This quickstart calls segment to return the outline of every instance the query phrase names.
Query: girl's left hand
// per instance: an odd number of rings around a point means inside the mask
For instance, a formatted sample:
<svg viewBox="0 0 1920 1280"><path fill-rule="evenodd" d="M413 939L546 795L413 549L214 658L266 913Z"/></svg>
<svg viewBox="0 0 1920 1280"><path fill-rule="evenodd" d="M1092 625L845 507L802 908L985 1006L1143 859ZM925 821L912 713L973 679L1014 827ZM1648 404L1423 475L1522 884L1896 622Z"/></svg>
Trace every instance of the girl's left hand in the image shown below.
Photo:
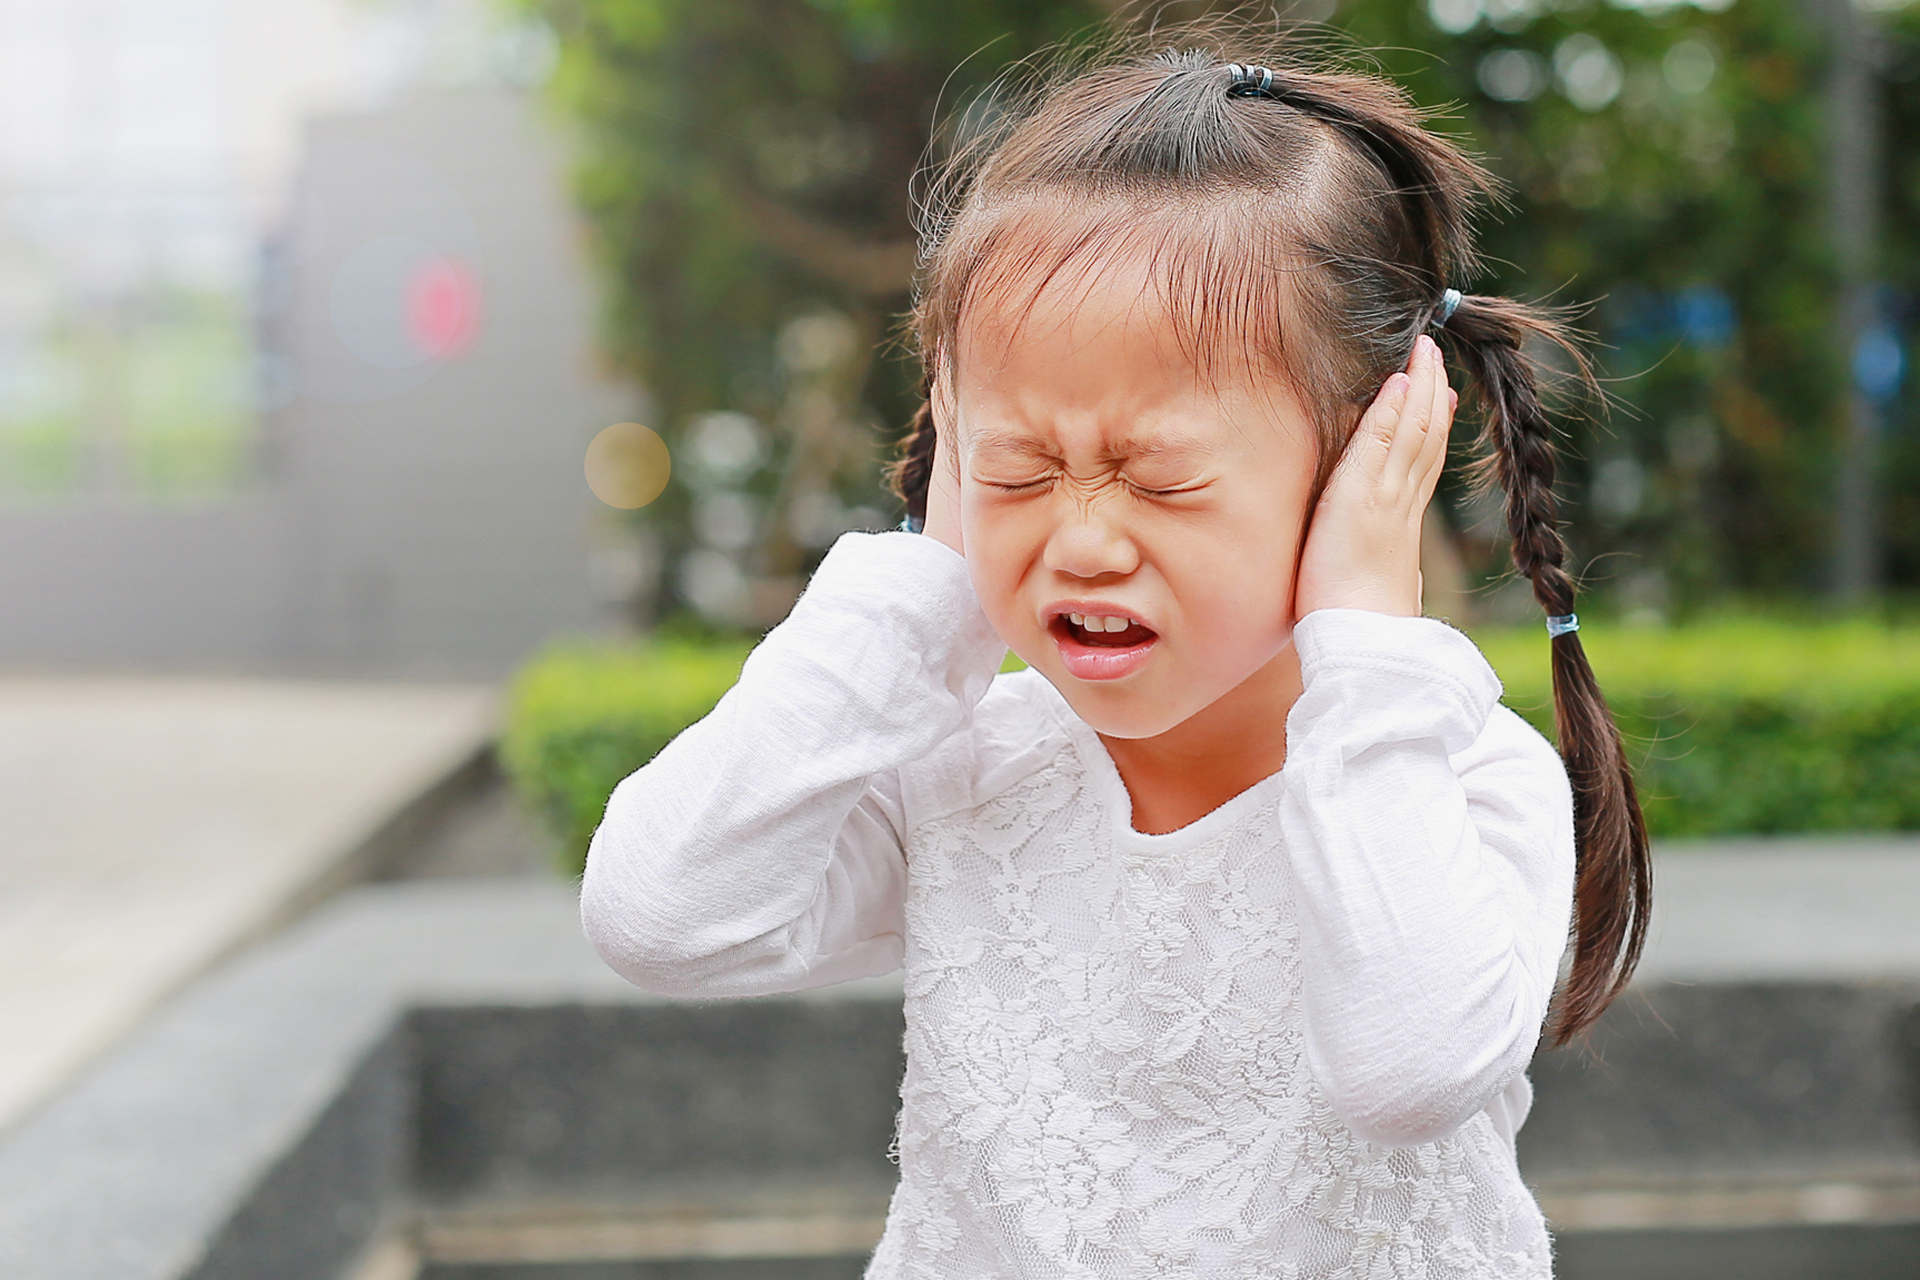
<svg viewBox="0 0 1920 1280"><path fill-rule="evenodd" d="M923 533L947 544L954 550L964 555L960 521L960 479L957 452L945 438L936 441L929 484Z"/></svg>
<svg viewBox="0 0 1920 1280"><path fill-rule="evenodd" d="M1421 610L1420 542L1423 517L1442 470L1457 394L1449 388L1439 346L1424 334L1417 339L1407 370L1389 378L1355 430L1313 514L1295 581L1295 617L1323 608L1352 608L1403 616L1418 616Z"/></svg>

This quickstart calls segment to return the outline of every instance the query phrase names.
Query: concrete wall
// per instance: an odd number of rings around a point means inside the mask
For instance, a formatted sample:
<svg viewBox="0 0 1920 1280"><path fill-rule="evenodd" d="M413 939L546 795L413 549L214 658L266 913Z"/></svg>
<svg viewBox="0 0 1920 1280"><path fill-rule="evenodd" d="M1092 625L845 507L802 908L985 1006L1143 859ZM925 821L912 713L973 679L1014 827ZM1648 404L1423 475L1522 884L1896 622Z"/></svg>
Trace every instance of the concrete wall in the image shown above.
<svg viewBox="0 0 1920 1280"><path fill-rule="evenodd" d="M184 510L89 502L41 509L0 509L0 661L13 666L87 667L92 666L270 666L286 606L287 511L280 494L262 493L218 507Z"/></svg>
<svg viewBox="0 0 1920 1280"><path fill-rule="evenodd" d="M219 505L172 508L99 501L0 511L0 663L15 666L183 667L463 676L500 674L549 634L605 627L618 611L594 598L588 575L595 504L581 477L584 448L598 428L632 415L632 395L594 371L593 296L566 201L564 156L533 105L519 94L491 91L436 97L374 115L329 119L312 126L289 233L268 257L262 327L268 370L284 401L264 423L260 481L251 493ZM481 321L470 344L430 359L386 359L354 330L353 269L373 244L417 243L469 265L481 298Z"/></svg>
<svg viewBox="0 0 1920 1280"><path fill-rule="evenodd" d="M878 1231L894 1169L886 1160L902 1060L899 980L865 981L792 998L691 1007L652 1000L618 980L586 946L569 886L534 880L421 883L358 888L197 985L0 1142L0 1275L70 1280L336 1280L405 1275L422 1280L797 1280L855 1276ZM1521 1165L1555 1224L1561 1280L1848 1280L1920 1274L1920 986L1909 980L1639 984L1603 1021L1589 1050L1546 1054L1533 1066L1539 1101L1521 1136ZM400 1247L406 1267L347 1271L342 1263L379 1239ZM1645 1202L1653 1217L1625 1221L1624 1203Z"/></svg>

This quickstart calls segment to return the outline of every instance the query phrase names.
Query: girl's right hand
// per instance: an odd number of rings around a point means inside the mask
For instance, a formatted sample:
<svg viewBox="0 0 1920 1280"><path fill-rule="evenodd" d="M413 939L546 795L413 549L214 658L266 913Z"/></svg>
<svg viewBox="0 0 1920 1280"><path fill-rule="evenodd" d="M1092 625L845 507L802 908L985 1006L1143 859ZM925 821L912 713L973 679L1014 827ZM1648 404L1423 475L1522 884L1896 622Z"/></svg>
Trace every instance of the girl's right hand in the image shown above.
<svg viewBox="0 0 1920 1280"><path fill-rule="evenodd" d="M964 556L960 521L958 451L950 447L946 440L936 442L929 484L923 534L934 537Z"/></svg>

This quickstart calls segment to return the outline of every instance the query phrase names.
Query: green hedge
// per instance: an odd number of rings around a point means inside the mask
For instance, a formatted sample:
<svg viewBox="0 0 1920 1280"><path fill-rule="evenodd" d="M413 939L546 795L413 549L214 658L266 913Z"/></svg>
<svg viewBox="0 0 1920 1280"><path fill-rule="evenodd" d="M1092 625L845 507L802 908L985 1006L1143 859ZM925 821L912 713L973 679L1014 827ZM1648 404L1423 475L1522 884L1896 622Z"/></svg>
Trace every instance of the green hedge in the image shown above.
<svg viewBox="0 0 1920 1280"><path fill-rule="evenodd" d="M1661 836L1920 828L1920 630L1858 622L1818 625L1732 620L1669 630L1635 630L1590 623L1582 638L1625 732L1651 828ZM502 759L518 790L560 841L563 864L576 871L612 787L712 705L737 677L748 643L676 641L632 648L562 646L538 656L513 683ZM1507 702L1551 736L1547 640L1540 627L1475 634L1508 688Z"/></svg>
<svg viewBox="0 0 1920 1280"><path fill-rule="evenodd" d="M735 682L750 645L747 641L681 641L635 647L564 645L548 649L523 668L511 686L500 760L521 798L558 841L561 867L576 874L583 866L587 844L615 784L646 762L684 728L703 716Z"/></svg>
<svg viewBox="0 0 1920 1280"><path fill-rule="evenodd" d="M1650 828L1659 836L1920 829L1920 629L1857 621L1815 625L1737 618L1662 631L1592 625L1582 633L1588 654L1623 731ZM1508 688L1506 702L1552 736L1547 639L1538 627L1476 636Z"/></svg>

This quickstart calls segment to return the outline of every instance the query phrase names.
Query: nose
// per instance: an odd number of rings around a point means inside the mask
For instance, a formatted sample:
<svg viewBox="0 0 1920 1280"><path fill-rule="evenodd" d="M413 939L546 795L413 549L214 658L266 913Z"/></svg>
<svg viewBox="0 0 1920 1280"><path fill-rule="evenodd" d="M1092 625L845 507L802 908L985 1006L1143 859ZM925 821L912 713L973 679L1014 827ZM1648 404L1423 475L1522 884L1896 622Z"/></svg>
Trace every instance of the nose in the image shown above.
<svg viewBox="0 0 1920 1280"><path fill-rule="evenodd" d="M1043 557L1046 567L1065 576L1088 579L1131 574L1140 564L1139 550L1125 526L1124 513L1113 509L1114 503L1075 495L1062 495L1060 515L1047 541Z"/></svg>

